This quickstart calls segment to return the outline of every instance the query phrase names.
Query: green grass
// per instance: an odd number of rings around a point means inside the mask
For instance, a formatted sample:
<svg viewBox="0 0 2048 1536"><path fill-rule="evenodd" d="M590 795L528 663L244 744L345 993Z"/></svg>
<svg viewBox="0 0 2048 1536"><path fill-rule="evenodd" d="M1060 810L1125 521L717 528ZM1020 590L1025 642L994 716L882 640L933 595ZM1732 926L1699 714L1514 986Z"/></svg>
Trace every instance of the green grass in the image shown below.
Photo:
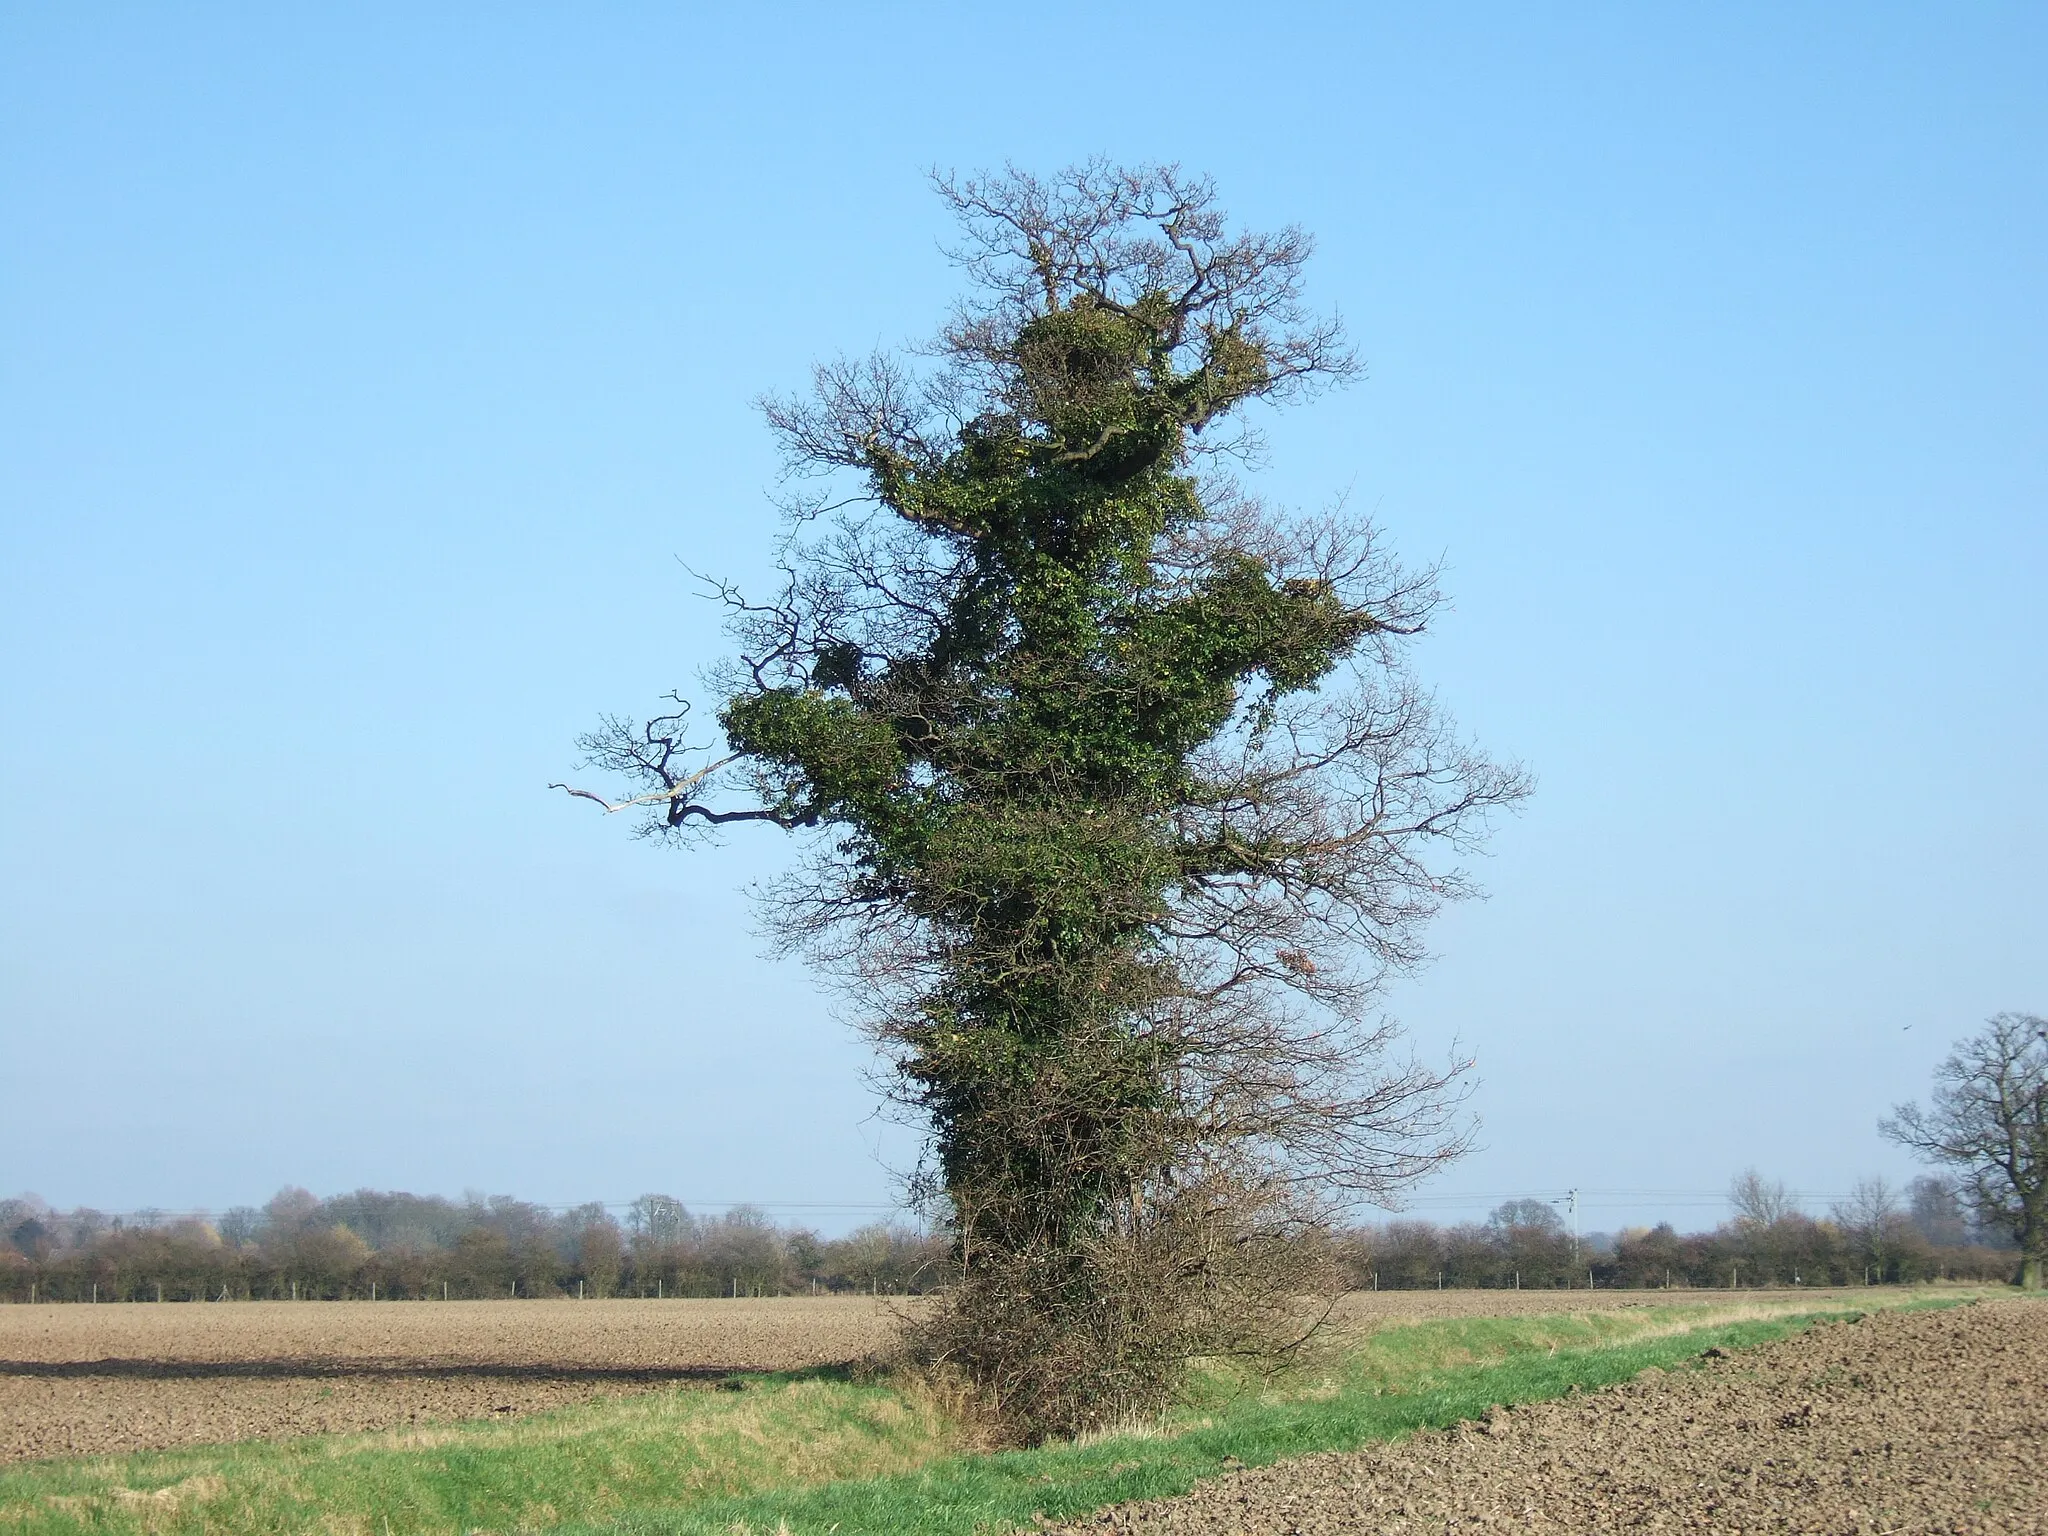
<svg viewBox="0 0 2048 1536"><path fill-rule="evenodd" d="M689 1389L597 1402L516 1421L427 1426L412 1430L0 1467L0 1532L240 1536L299 1530L370 1536L473 1532L652 1533L972 1533L1080 1514L1118 1500L1178 1493L1234 1464L1257 1465L1312 1451L1343 1448L1478 1416L1492 1403L1515 1404L1622 1381L1648 1367L1679 1367L1706 1347L1746 1348L1850 1309L1796 1313L1754 1304L1447 1320L1390 1328L1347 1340L1315 1366L1259 1388L1211 1374L1193 1405L1139 1431L1025 1452L973 1455L967 1430L919 1395L824 1373L756 1378L742 1394Z"/></svg>
<svg viewBox="0 0 2048 1536"><path fill-rule="evenodd" d="M815 1374L751 1379L745 1393L683 1389L605 1400L507 1422L473 1421L373 1434L340 1435L0 1467L0 1533L93 1531L239 1535L310 1529L404 1536L408 1533L530 1530L664 1503L909 1469L957 1447L964 1437L931 1405L889 1388Z"/></svg>
<svg viewBox="0 0 2048 1536"><path fill-rule="evenodd" d="M1105 1438L1091 1444L989 1456L950 1457L911 1473L781 1492L707 1500L686 1508L640 1513L610 1523L558 1527L558 1536L605 1531L628 1536L733 1536L733 1532L951 1536L1030 1525L1035 1516L1066 1519L1121 1501L1174 1495L1235 1465L1256 1466L1316 1451L1343 1449L1478 1417L1492 1404L1514 1405L1624 1381L1646 1369L1683 1367L1707 1347L1746 1348L1788 1335L1822 1318L1855 1314L1839 1310L1743 1320L1656 1334L1657 1318L1635 1340L1617 1339L1612 1317L1471 1320L1418 1326L1375 1337L1353 1370L1303 1391L1242 1397L1167 1435Z"/></svg>

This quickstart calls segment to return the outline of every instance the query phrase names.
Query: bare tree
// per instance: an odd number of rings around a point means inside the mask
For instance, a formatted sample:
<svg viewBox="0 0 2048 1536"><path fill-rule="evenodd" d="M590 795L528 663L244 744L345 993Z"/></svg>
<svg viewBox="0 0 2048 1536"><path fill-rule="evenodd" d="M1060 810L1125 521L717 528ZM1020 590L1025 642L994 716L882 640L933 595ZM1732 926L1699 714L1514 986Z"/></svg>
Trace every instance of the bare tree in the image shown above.
<svg viewBox="0 0 2048 1536"><path fill-rule="evenodd" d="M1896 1192L1883 1177L1859 1178L1847 1200L1834 1205L1831 1213L1838 1226L1855 1242L1862 1256L1882 1279L1890 1278L1910 1227Z"/></svg>
<svg viewBox="0 0 2048 1536"><path fill-rule="evenodd" d="M1919 1236L1930 1245L1940 1247L1959 1247L1971 1241L1969 1215L1951 1176L1919 1175L1907 1185L1911 1224Z"/></svg>
<svg viewBox="0 0 2048 1536"><path fill-rule="evenodd" d="M1756 1229L1768 1229L1783 1221L1797 1210L1796 1197L1782 1181L1767 1180L1754 1168L1744 1170L1731 1181L1729 1196L1738 1226Z"/></svg>
<svg viewBox="0 0 2048 1536"><path fill-rule="evenodd" d="M1902 1103L1878 1127L1883 1135L1956 1172L1961 1192L1983 1225L2003 1227L2021 1248L2019 1283L2027 1289L2041 1289L2048 1266L2048 1019L2008 1011L1992 1017L1980 1032L1959 1043L1937 1070L1929 1107Z"/></svg>
<svg viewBox="0 0 2048 1536"><path fill-rule="evenodd" d="M1499 1249L1501 1260L1520 1285L1547 1286L1569 1278L1575 1268L1575 1258L1564 1220L1551 1200L1520 1198L1503 1203L1488 1216L1487 1227Z"/></svg>
<svg viewBox="0 0 2048 1536"><path fill-rule="evenodd" d="M683 1204L671 1196L649 1192L633 1201L627 1214L627 1223L636 1244L656 1248L671 1245L690 1237L697 1223Z"/></svg>

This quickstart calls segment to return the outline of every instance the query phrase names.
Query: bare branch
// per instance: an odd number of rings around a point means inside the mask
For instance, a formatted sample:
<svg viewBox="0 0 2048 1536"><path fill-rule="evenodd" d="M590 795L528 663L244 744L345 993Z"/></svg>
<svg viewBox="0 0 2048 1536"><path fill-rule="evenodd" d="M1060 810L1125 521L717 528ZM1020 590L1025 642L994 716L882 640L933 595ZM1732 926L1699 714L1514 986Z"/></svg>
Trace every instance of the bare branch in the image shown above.
<svg viewBox="0 0 2048 1536"><path fill-rule="evenodd" d="M628 798L615 803L606 801L601 795L563 783L550 783L549 788L562 790L571 796L588 800L599 805L607 815L638 807L686 800L691 791L700 783L718 770L738 760L738 754L731 754L656 791ZM692 806L690 810L705 814L701 808Z"/></svg>

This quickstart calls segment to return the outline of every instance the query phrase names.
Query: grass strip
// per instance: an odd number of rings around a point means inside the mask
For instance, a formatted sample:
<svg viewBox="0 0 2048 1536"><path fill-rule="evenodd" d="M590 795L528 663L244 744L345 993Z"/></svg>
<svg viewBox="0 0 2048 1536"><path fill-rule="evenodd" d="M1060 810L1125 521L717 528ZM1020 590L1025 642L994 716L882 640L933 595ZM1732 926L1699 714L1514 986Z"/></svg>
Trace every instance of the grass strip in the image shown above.
<svg viewBox="0 0 2048 1536"><path fill-rule="evenodd" d="M600 1400L509 1421L438 1423L379 1433L321 1436L0 1467L0 1534L132 1533L136 1536L263 1536L299 1529L370 1536L526 1530L653 1505L908 1470L965 1443L967 1437L932 1405L886 1386L855 1383L831 1372L748 1378L744 1393L686 1388Z"/></svg>
<svg viewBox="0 0 2048 1536"><path fill-rule="evenodd" d="M1479 1417L1492 1404L1511 1406L1623 1382L1648 1367L1683 1367L1707 1348L1744 1349L1784 1337L1822 1320L1860 1315L1853 1311L1830 1311L1730 1322L1643 1338L1440 1369L1372 1386L1369 1368L1328 1396L1241 1401L1205 1423L1166 1437L1127 1437L1013 1453L945 1458L913 1473L735 1498L716 1498L669 1511L647 1511L602 1524L572 1524L553 1528L553 1536L737 1536L741 1534L959 1536L1027 1527L1039 1519L1071 1519L1112 1504L1186 1493L1202 1478L1320 1451L1346 1449Z"/></svg>
<svg viewBox="0 0 2048 1536"><path fill-rule="evenodd" d="M1148 1432L1009 1454L966 1454L968 1431L917 1395L820 1372L753 1378L744 1393L685 1389L608 1399L518 1419L0 1467L0 1533L249 1536L314 1529L340 1536L450 1536L470 1532L647 1533L976 1532L1077 1515L1122 1500L1176 1494L1227 1468L1360 1444L1476 1416L1490 1404L1530 1401L1623 1380L1648 1366L1678 1365L1707 1347L1744 1348L1859 1309L1789 1312L1782 1303L1448 1319L1384 1327L1343 1337L1320 1366L1259 1392L1213 1376L1196 1402Z"/></svg>

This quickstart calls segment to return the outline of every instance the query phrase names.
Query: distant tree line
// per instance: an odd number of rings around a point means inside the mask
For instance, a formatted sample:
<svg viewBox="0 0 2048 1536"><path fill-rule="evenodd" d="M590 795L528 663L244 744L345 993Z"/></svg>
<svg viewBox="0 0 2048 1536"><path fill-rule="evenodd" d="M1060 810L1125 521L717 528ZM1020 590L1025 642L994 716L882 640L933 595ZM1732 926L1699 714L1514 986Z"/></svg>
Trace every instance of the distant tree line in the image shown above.
<svg viewBox="0 0 2048 1536"><path fill-rule="evenodd" d="M1902 1192L1881 1179L1862 1180L1850 1197L1818 1219L1801 1211L1786 1186L1748 1171L1734 1180L1729 1196L1736 1215L1712 1231L1681 1234L1668 1223L1572 1238L1554 1203L1526 1198L1500 1205L1485 1222L1440 1226L1424 1220L1397 1220L1348 1232L1339 1241L1346 1278L1360 1289L1621 1287L1625 1288L1896 1284L1946 1279L1996 1283L2012 1279L2019 1255L2009 1235L1973 1224L1969 1208L1952 1182L1929 1176L1914 1179Z"/></svg>
<svg viewBox="0 0 2048 1536"><path fill-rule="evenodd" d="M87 1209L58 1212L31 1196L0 1201L0 1299L79 1301L266 1299L459 1299L564 1296L754 1296L852 1292L905 1295L942 1283L948 1242L900 1225L878 1222L831 1240L803 1227L779 1224L758 1208L742 1205L715 1216L698 1216L667 1195L643 1195L619 1219L601 1203L557 1210L502 1196L461 1199L365 1190L325 1199L288 1187L261 1209L243 1206L212 1220L141 1213L115 1218Z"/></svg>
<svg viewBox="0 0 2048 1536"><path fill-rule="evenodd" d="M572 1296L752 1297L820 1293L916 1294L951 1282L950 1236L879 1222L832 1240L748 1206L700 1217L667 1195L643 1195L619 1218L601 1203L556 1210L502 1196L461 1200L364 1190L323 1200L289 1187L262 1208L237 1208L215 1220L54 1210L30 1196L0 1202L0 1300L437 1299ZM1358 1289L1751 1287L2010 1280L2019 1254L2009 1234L1978 1226L1954 1182L1929 1176L1896 1190L1881 1179L1866 1180L1822 1218L1803 1213L1786 1187L1751 1171L1730 1186L1734 1217L1711 1231L1681 1234L1668 1224L1572 1237L1554 1203L1533 1198L1506 1202L1482 1222L1447 1225L1401 1219L1340 1231L1332 1237L1343 1278Z"/></svg>

